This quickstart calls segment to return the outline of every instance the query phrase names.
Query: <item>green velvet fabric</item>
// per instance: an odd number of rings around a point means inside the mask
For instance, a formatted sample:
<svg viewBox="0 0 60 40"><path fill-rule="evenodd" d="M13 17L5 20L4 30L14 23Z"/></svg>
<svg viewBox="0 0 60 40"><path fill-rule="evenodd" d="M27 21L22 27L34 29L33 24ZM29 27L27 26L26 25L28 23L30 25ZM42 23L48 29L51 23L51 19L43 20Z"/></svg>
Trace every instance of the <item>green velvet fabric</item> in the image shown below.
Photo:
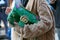
<svg viewBox="0 0 60 40"><path fill-rule="evenodd" d="M15 25L14 22L16 22L19 26L23 28L25 24L31 24L39 22L38 21L38 20L35 14L29 11L23 7L21 6L17 8L16 5L9 14L7 19L11 25L12 23L13 27Z"/></svg>

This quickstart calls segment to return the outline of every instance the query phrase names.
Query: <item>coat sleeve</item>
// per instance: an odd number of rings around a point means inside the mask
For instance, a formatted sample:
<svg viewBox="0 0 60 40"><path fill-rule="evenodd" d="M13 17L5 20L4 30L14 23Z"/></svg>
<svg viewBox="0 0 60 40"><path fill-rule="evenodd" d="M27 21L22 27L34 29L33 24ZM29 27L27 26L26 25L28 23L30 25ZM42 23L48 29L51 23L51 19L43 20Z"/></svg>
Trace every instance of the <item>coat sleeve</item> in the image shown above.
<svg viewBox="0 0 60 40"><path fill-rule="evenodd" d="M40 18L40 22L39 20L38 23L36 23L29 25L30 24L25 25L24 30L23 28L23 33L24 33L23 37L35 37L36 36L42 35L50 30L52 27L53 22L51 13L50 12L48 7L47 6L47 5L39 3L41 2L36 3L38 4L37 7L37 11ZM37 35L37 34L38 34L39 35Z"/></svg>

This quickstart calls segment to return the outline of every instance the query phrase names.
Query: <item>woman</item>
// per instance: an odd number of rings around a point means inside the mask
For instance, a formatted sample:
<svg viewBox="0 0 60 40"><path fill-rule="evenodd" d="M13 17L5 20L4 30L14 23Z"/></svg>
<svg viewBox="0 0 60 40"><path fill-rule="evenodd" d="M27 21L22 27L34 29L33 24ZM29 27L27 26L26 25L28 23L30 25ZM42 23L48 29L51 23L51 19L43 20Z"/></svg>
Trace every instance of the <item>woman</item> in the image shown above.
<svg viewBox="0 0 60 40"><path fill-rule="evenodd" d="M39 23L35 23L30 25L28 24L24 26L23 31L23 38L26 38L23 40L55 40L55 36L54 33L55 35L54 30L54 22L53 13L48 5L45 0L29 0L27 5L26 8L27 9L32 12L33 12L38 16L39 16L40 21L37 22Z"/></svg>

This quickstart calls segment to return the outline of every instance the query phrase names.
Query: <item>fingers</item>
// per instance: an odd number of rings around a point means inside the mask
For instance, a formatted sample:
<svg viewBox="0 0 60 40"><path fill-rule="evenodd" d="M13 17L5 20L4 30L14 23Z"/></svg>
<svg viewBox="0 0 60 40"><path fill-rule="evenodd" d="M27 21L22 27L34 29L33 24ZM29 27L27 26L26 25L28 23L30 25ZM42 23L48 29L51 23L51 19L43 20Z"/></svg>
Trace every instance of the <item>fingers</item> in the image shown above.
<svg viewBox="0 0 60 40"><path fill-rule="evenodd" d="M10 14L8 13L12 10L11 9L10 7L7 7L5 13L8 14Z"/></svg>

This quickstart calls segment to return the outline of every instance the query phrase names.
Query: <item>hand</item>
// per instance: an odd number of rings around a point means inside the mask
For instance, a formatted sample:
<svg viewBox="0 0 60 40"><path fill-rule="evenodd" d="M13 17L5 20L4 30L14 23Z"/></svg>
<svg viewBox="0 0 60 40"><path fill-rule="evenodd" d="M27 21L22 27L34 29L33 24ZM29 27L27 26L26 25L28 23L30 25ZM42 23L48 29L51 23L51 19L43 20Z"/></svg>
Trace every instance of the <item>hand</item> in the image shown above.
<svg viewBox="0 0 60 40"><path fill-rule="evenodd" d="M12 10L11 9L10 7L7 7L5 13L8 14L10 14L8 13Z"/></svg>

